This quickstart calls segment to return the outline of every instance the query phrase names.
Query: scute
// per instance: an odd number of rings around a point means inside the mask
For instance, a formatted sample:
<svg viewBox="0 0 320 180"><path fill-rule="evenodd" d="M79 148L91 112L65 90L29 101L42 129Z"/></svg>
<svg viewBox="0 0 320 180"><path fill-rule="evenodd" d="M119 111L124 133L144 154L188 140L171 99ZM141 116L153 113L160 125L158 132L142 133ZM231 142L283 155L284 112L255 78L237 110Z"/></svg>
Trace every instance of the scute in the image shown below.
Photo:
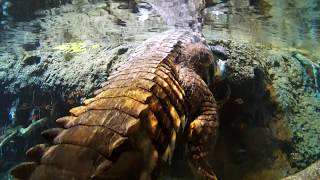
<svg viewBox="0 0 320 180"><path fill-rule="evenodd" d="M98 152L107 157L110 157L113 151L121 145L125 143L128 139L127 137L124 137L117 133L109 129L97 126L77 126L66 129L54 139L54 144L70 144L82 146L89 147L96 150Z"/></svg>
<svg viewBox="0 0 320 180"><path fill-rule="evenodd" d="M58 144L60 145L55 145L50 147L46 153L42 156L41 160L41 164L43 164L52 166L62 169L60 168L65 169L69 171L82 172L94 172L96 168L102 161L106 160L104 157L97 152L90 148L87 148L70 144ZM76 159L82 163L80 164L76 161L70 161L74 159Z"/></svg>
<svg viewBox="0 0 320 180"><path fill-rule="evenodd" d="M37 166L37 167L33 172L30 177L30 180L86 180L90 179L90 174L87 172L89 171L79 172L69 171L65 169L61 169L53 166L45 165L42 164L42 165Z"/></svg>
<svg viewBox="0 0 320 180"><path fill-rule="evenodd" d="M114 109L110 110L91 110L86 112L79 117L72 121L67 124L68 129L69 128L75 126L81 125L92 126L100 126L108 128L124 136L129 136L134 133L139 129L140 125L140 120L124 112Z"/></svg>

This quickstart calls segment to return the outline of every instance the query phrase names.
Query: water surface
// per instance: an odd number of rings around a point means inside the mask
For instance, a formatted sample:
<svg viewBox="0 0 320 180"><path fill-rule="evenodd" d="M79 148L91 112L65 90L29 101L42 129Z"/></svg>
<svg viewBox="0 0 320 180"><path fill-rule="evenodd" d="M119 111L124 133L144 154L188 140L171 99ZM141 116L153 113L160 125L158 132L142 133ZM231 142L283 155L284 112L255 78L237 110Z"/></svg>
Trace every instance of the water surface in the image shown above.
<svg viewBox="0 0 320 180"><path fill-rule="evenodd" d="M253 0L249 1L245 0L226 0L206 9L205 12L205 22L204 31L207 38L228 39L233 39L237 41L242 41L260 45L270 48L299 52L312 58L315 62L319 63L320 51L320 2L316 0L299 1L299 0L286 1L270 0Z"/></svg>

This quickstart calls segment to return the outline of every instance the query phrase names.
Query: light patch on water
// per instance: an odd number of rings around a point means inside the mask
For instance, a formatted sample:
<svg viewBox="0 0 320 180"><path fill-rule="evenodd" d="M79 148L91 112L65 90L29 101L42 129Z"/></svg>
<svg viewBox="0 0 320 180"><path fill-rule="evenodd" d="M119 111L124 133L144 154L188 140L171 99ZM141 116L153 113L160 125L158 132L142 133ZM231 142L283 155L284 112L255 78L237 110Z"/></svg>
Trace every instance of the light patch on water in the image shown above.
<svg viewBox="0 0 320 180"><path fill-rule="evenodd" d="M140 10L139 8L139 16L138 20L143 22L148 19L150 14L151 14L151 12L145 9L141 8Z"/></svg>

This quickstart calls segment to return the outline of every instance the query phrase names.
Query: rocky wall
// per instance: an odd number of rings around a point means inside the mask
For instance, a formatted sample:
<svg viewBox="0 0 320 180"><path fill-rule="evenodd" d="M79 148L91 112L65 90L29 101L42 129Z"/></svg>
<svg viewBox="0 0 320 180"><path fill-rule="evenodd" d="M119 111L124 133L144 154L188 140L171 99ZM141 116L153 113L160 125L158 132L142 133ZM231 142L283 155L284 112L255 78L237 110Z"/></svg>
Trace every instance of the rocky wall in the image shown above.
<svg viewBox="0 0 320 180"><path fill-rule="evenodd" d="M220 118L221 123L219 140L216 149L212 154L212 161L215 166L218 176L223 179L278 179L296 172L308 166L319 159L319 122L319 75L319 66L297 52L280 49L273 49L225 40L216 40L209 43L218 60L218 64L223 73L222 81L216 85L213 90L217 99L222 99Z"/></svg>

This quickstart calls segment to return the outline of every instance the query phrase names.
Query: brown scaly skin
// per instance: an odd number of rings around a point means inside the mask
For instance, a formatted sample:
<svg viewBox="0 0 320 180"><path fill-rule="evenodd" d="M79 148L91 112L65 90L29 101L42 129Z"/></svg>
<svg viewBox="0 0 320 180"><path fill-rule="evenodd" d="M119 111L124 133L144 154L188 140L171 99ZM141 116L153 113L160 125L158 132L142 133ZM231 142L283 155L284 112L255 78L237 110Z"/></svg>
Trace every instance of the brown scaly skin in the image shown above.
<svg viewBox="0 0 320 180"><path fill-rule="evenodd" d="M186 94L186 102L189 114L187 116L191 121L186 130L187 139L188 141L186 151L189 162L195 174L204 179L217 179L212 169L206 160L208 144L214 144L217 136L218 123L217 108L215 100L211 92L203 79L206 79L208 72L207 72L209 65L214 63L213 57L208 48L201 43L195 43L189 45L182 49L182 53L177 59L176 64L181 84Z"/></svg>
<svg viewBox="0 0 320 180"><path fill-rule="evenodd" d="M46 130L43 134L51 143L37 145L28 150L26 154L30 161L19 164L11 172L16 179L51 180L124 179L156 179L157 172L161 164L170 161L174 151L177 137L183 134L187 135L187 155L196 174L205 179L216 179L214 173L206 161L206 147L210 139L216 139L217 121L215 101L210 91L202 79L207 68L213 59L206 47L200 43L195 43L201 40L198 35L186 31L168 32L147 41L130 56L128 62L111 75L97 92L95 97L85 101L85 105L70 109L71 116L61 117L56 121L62 127ZM185 119L189 120L184 129Z"/></svg>

